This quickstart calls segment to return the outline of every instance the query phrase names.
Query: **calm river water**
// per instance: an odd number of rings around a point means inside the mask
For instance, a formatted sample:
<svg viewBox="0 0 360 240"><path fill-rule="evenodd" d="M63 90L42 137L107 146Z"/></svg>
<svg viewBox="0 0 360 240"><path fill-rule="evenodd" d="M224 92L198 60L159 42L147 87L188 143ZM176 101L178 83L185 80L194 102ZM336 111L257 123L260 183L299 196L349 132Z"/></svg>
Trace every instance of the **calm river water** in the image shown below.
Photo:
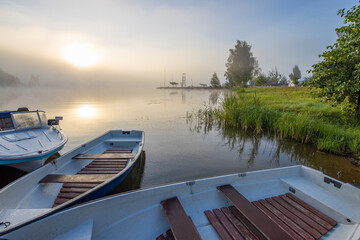
<svg viewBox="0 0 360 240"><path fill-rule="evenodd" d="M226 131L199 124L186 118L186 112L193 112L202 107L216 103L217 99L223 97L223 92L214 90L186 90L154 89L145 91L125 90L63 90L44 89L1 90L0 99L0 110L14 110L22 106L26 106L31 110L45 110L49 118L56 116L64 116L61 127L70 140L59 154L63 154L111 129L138 130L145 130L145 152L134 170L113 193L167 183L214 176L240 172L272 168L301 164L312 167L340 180L360 186L360 168L354 166L350 163L350 159L317 151L313 146L301 144L287 140L279 140L269 135L255 136L238 131ZM0 188L26 173L4 166L0 166Z"/></svg>

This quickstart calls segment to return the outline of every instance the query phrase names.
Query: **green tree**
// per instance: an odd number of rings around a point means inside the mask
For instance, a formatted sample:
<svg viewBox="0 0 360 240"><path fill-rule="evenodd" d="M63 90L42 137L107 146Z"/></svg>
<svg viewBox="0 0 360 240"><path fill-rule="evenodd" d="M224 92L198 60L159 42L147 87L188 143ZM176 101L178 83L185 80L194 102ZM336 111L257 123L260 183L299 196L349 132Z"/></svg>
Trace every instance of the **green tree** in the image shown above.
<svg viewBox="0 0 360 240"><path fill-rule="evenodd" d="M221 88L221 84L217 75L216 72L214 72L212 77L210 83L213 88Z"/></svg>
<svg viewBox="0 0 360 240"><path fill-rule="evenodd" d="M257 60L253 55L251 51L251 46L245 41L241 41L237 40L237 44L236 44L234 49L229 49L230 54L226 64L227 70L224 75L227 80L226 85L229 87L239 86L246 87L248 82L250 81L257 71L259 69Z"/></svg>
<svg viewBox="0 0 360 240"><path fill-rule="evenodd" d="M265 74L261 73L256 77L256 83L254 83L258 86L260 86L267 85L269 83L269 79L268 78Z"/></svg>
<svg viewBox="0 0 360 240"><path fill-rule="evenodd" d="M296 85L300 84L299 83L299 79L301 78L301 72L298 66L299 65L295 65L293 69L293 71L289 76L290 80Z"/></svg>
<svg viewBox="0 0 360 240"><path fill-rule="evenodd" d="M279 72L276 67L274 69L270 71L268 75L269 83L271 85L278 85L283 77L283 75L279 73Z"/></svg>
<svg viewBox="0 0 360 240"><path fill-rule="evenodd" d="M312 89L319 97L340 103L346 100L355 108L355 114L356 118L359 118L360 95L360 5L352 7L350 10L345 11L345 9L339 10L338 15L344 18L344 26L336 29L338 37L334 45L328 46L326 51L321 54L322 60L321 62L314 64L309 72L313 74L313 78L308 82Z"/></svg>

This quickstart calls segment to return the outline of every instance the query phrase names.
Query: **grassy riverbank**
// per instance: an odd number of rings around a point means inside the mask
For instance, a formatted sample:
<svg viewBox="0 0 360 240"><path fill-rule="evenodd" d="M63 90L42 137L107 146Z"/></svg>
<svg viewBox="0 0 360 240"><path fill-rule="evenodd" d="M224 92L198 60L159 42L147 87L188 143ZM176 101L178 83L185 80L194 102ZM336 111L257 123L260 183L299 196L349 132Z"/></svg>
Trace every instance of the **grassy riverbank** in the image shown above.
<svg viewBox="0 0 360 240"><path fill-rule="evenodd" d="M257 133L267 131L275 134L280 138L288 138L296 140L303 143L310 143L315 145L319 149L337 154L348 155L358 158L360 157L360 125L357 125L352 114L343 110L347 107L344 105L333 106L329 103L320 102L318 99L313 98L307 88L296 88L265 87L261 88L256 88L240 89L234 94L227 95L219 108L207 108L199 111L198 115L204 122L211 122L215 121L227 128L239 128Z"/></svg>

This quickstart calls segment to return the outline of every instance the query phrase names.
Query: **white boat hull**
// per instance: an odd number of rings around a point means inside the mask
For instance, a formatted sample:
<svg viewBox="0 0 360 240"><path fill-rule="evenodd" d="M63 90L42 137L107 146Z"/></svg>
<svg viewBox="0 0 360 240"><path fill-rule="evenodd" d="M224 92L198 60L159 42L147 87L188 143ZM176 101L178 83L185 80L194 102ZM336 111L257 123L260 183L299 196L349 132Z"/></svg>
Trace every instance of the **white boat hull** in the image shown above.
<svg viewBox="0 0 360 240"><path fill-rule="evenodd" d="M2 237L12 239L75 239L81 235L81 239L154 239L169 229L169 224L160 202L167 199L177 196L186 212L192 219L202 239L219 239L218 235L205 216L204 211L231 205L229 201L217 190L217 186L230 184L250 201L254 201L295 191L296 196L337 221L337 225L322 238L327 239L359 239L360 235L360 190L350 184L344 184L326 176L320 172L304 166L289 167L236 174L168 185L155 187L127 193L88 203L68 209L9 233ZM330 179L331 183L326 183L323 179ZM341 184L340 188L336 187L337 184Z"/></svg>

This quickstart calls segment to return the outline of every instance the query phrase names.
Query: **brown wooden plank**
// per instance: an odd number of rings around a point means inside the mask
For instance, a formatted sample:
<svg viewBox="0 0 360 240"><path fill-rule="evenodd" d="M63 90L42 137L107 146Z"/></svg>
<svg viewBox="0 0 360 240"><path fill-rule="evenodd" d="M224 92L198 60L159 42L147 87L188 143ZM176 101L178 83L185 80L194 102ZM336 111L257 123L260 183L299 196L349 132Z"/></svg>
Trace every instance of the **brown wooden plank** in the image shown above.
<svg viewBox="0 0 360 240"><path fill-rule="evenodd" d="M308 233L299 226L292 221L278 210L266 201L262 199L263 200L259 200L259 202L277 217L286 224L298 234L302 237L307 240L313 240L314 238Z"/></svg>
<svg viewBox="0 0 360 240"><path fill-rule="evenodd" d="M155 239L157 240L166 240L163 234L162 234Z"/></svg>
<svg viewBox="0 0 360 240"><path fill-rule="evenodd" d="M308 225L303 221L295 215L282 206L274 200L271 198L266 198L265 200L277 209L286 216L303 229L316 239L318 239L323 235L316 230Z"/></svg>
<svg viewBox="0 0 360 240"><path fill-rule="evenodd" d="M253 202L252 203L262 211L273 221L277 224L293 238L293 239L298 240L303 240L303 238L298 235L295 231L290 228L283 222L278 218L271 212L257 201Z"/></svg>
<svg viewBox="0 0 360 240"><path fill-rule="evenodd" d="M174 236L177 240L197 239L201 239L201 238L199 234L194 228L195 228L189 220L187 215L180 202L175 196L174 198L169 199L162 202L161 203L162 206L164 210Z"/></svg>
<svg viewBox="0 0 360 240"><path fill-rule="evenodd" d="M289 204L282 199L278 197L273 197L272 199L276 201L279 204L306 223L310 226L318 231L321 235L324 235L329 231L326 229L306 215L299 211Z"/></svg>
<svg viewBox="0 0 360 240"><path fill-rule="evenodd" d="M229 220L236 228L242 236L244 239L249 240L255 240L258 238L255 238L241 222L232 214L228 208L224 207L220 209L221 210Z"/></svg>
<svg viewBox="0 0 360 240"><path fill-rule="evenodd" d="M330 225L335 226L337 225L337 222L328 216L311 206L295 196L295 195L288 193L285 195L287 196L299 204L315 214L330 224Z"/></svg>
<svg viewBox="0 0 360 240"><path fill-rule="evenodd" d="M290 198L285 195L281 195L280 198L287 202L287 203L295 208L306 215L307 216L308 216L326 229L329 230L333 228L333 226L307 209L297 203Z"/></svg>
<svg viewBox="0 0 360 240"><path fill-rule="evenodd" d="M115 160L117 161L111 160L95 160L89 164L94 165L104 165L102 164L107 165L126 165L128 161L126 160Z"/></svg>
<svg viewBox="0 0 360 240"><path fill-rule="evenodd" d="M125 168L113 167L108 168L110 167L102 168L103 167L91 168L86 167L81 170L82 171L120 171L124 169Z"/></svg>
<svg viewBox="0 0 360 240"><path fill-rule="evenodd" d="M236 207L232 206L229 207L229 208L233 215L249 230L257 239L262 240L266 240L265 236L252 224L251 223Z"/></svg>
<svg viewBox="0 0 360 240"><path fill-rule="evenodd" d="M218 209L213 209L213 211L215 215L220 221L221 223L230 235L234 240L241 240L243 239L236 229L235 228L223 213Z"/></svg>
<svg viewBox="0 0 360 240"><path fill-rule="evenodd" d="M82 175L84 174L88 175L99 174L103 175L101 174L116 174L120 172L121 171L80 171L76 174Z"/></svg>
<svg viewBox="0 0 360 240"><path fill-rule="evenodd" d="M128 159L97 159L93 160L90 164L98 163L101 164L124 164L128 163Z"/></svg>
<svg viewBox="0 0 360 240"><path fill-rule="evenodd" d="M207 210L208 211L204 211L205 214L211 224L222 240L232 240L232 239L228 233L222 225L218 219L211 211Z"/></svg>
<svg viewBox="0 0 360 240"><path fill-rule="evenodd" d="M65 183L64 182L63 187L70 188L74 188L72 187L79 188L92 188L98 186L96 185L100 185L96 183Z"/></svg>
<svg viewBox="0 0 360 240"><path fill-rule="evenodd" d="M135 158L136 154L128 153L105 153L101 154L79 154L73 157L73 159L131 159Z"/></svg>
<svg viewBox="0 0 360 240"><path fill-rule="evenodd" d="M90 190L89 188L64 188L64 187L60 189L60 193L82 193L86 192Z"/></svg>
<svg viewBox="0 0 360 240"><path fill-rule="evenodd" d="M166 240L175 240L174 236L171 230L172 229L170 229L166 231Z"/></svg>
<svg viewBox="0 0 360 240"><path fill-rule="evenodd" d="M82 194L81 192L76 193L72 192L66 193L60 192L57 197L60 198L67 198L71 199L76 197Z"/></svg>
<svg viewBox="0 0 360 240"><path fill-rule="evenodd" d="M90 174L86 175L65 175L53 174L49 174L39 181L41 183L101 183L115 176L115 174L111 174L93 175Z"/></svg>
<svg viewBox="0 0 360 240"><path fill-rule="evenodd" d="M128 159L124 159L110 158L103 158L99 159L94 159L93 163L94 162L110 162L121 163L128 162Z"/></svg>
<svg viewBox="0 0 360 240"><path fill-rule="evenodd" d="M261 211L253 205L241 194L233 187L230 185L219 186L218 188L234 205L253 225L257 227L260 232L268 238L272 240L273 239L291 239L291 237L281 228L270 219Z"/></svg>
<svg viewBox="0 0 360 240"><path fill-rule="evenodd" d="M108 149L104 152L118 152L116 151L123 152L132 152L132 149Z"/></svg>
<svg viewBox="0 0 360 240"><path fill-rule="evenodd" d="M111 168L109 167L125 167L126 165L126 163L118 163L114 164L100 163L95 163L97 164L89 163L91 164L85 166L88 168L92 168L103 167Z"/></svg>
<svg viewBox="0 0 360 240"><path fill-rule="evenodd" d="M64 203L72 199L62 198L58 198L55 200L55 204L59 205Z"/></svg>

